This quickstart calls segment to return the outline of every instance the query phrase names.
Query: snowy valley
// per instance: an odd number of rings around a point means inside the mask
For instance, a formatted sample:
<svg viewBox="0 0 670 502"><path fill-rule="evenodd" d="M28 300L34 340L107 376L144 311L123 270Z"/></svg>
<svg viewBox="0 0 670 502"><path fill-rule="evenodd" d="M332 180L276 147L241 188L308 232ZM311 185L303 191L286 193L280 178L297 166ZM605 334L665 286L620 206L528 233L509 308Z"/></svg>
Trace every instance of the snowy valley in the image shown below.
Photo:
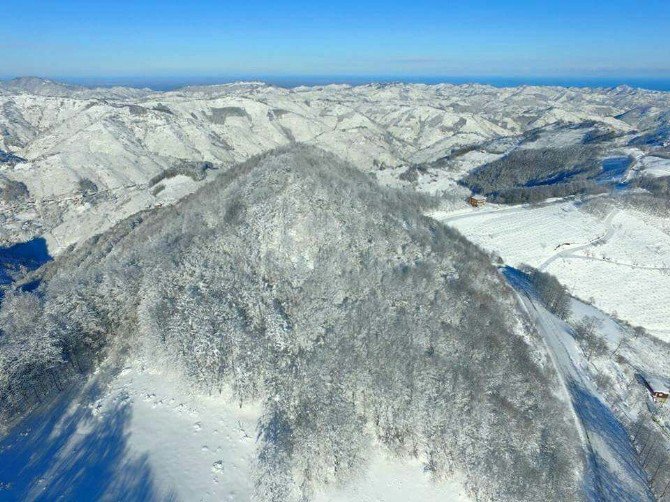
<svg viewBox="0 0 670 502"><path fill-rule="evenodd" d="M255 82L184 88L165 92L128 88L87 88L24 77L0 85L0 500L264 500L367 501L434 500L670 500L670 406L651 394L670 385L670 93L630 88L495 87L483 85L377 84L282 88ZM487 202L476 208L466 202L472 193Z"/></svg>

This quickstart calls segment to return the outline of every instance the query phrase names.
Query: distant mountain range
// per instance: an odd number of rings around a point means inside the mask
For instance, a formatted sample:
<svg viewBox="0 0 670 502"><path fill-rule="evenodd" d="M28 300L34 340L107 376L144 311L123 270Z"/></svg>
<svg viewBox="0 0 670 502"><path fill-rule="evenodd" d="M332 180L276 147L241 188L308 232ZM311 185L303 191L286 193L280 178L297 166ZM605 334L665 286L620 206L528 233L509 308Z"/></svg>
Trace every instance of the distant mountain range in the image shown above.
<svg viewBox="0 0 670 502"><path fill-rule="evenodd" d="M565 146L595 137L604 151L636 148L642 153L667 150L670 133L670 93L647 91L624 86L603 89L523 86L503 89L479 84L450 85L390 84L304 86L288 89L255 82L188 87L168 92L123 87L90 88L34 78L21 78L0 83L0 174L7 179L26 186L25 197L11 200L21 211L4 212L0 240L8 242L44 235L54 253L108 227L115 221L152 205L172 203L234 164L275 147L296 142L319 146L349 161L388 185L415 185L418 189L435 193L451 187L468 172L515 149ZM196 177L187 166L205 162L216 168Z"/></svg>

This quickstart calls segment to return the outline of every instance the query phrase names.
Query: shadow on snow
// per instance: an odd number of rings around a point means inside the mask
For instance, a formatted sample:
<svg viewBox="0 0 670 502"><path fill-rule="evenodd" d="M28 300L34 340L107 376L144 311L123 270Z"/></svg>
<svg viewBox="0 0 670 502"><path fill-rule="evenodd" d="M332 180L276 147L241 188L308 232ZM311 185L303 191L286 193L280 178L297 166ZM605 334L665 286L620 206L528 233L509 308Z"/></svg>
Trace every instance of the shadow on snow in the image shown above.
<svg viewBox="0 0 670 502"><path fill-rule="evenodd" d="M8 435L0 441L0 500L40 500L47 501L59 499L70 500L163 500L173 498L159 495L153 483L151 471L146 456L133 456L128 452L126 426L131 416L129 401L120 398L104 412L95 417L91 404L100 393L99 388L94 385L84 391L80 386L62 394L56 400L34 412L12 429Z"/></svg>
<svg viewBox="0 0 670 502"><path fill-rule="evenodd" d="M568 386L576 413L583 424L589 436L589 441L593 441L596 437L605 444L609 458L605 458L600 454L601 448L591 447L589 461L593 483L589 483L592 499L597 500L640 500L640 493L623 482L622 475L623 473L639 486L648 486L645 473L640 464L636 450L630 441L628 433L621 423L600 398L575 382L570 380ZM648 491L647 498L653 500L652 494ZM616 469L617 463L621 471Z"/></svg>
<svg viewBox="0 0 670 502"><path fill-rule="evenodd" d="M587 435L587 472L585 478L585 489L590 500L654 500L636 451L625 428L611 410L595 392L573 378L570 374L557 368L564 376L574 409ZM500 269L510 285L521 294L526 296L531 302L538 303L542 302L528 275L522 271L506 265ZM563 360L571 360L570 364L574 365L569 356ZM629 478L629 484L624 478Z"/></svg>
<svg viewBox="0 0 670 502"><path fill-rule="evenodd" d="M0 247L0 287L9 285L19 278L26 271L33 271L53 259L49 254L45 238L38 237L26 242L18 243L8 247ZM32 291L39 285L39 281L34 281L25 285L21 289L27 291ZM0 288L0 301L4 292Z"/></svg>

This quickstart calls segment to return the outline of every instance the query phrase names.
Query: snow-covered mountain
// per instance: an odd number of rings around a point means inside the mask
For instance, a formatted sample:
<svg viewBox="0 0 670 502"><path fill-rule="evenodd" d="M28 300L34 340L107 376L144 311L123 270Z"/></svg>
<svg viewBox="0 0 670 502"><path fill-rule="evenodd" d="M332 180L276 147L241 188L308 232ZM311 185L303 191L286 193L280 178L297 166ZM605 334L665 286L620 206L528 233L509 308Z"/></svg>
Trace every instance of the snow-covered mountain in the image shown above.
<svg viewBox="0 0 670 502"><path fill-rule="evenodd" d="M346 484L366 470L374 446L389 450L402 459L417 458L436 481L462 472L464 490L478 500L573 500L581 497L586 465L576 424L540 336L526 325L509 289L488 256L459 235L422 214L427 199L384 188L332 154L307 146L290 146L243 163L177 204L134 216L44 268L38 291L5 297L0 312L0 326L4 332L0 387L4 420L31 403L30 388L48 386L51 374L61 382L72 379L73 369L103 356L122 357L126 367L151 354L142 364L157 371L171 366L193 393L226 394L221 401L260 406L251 476L257 501L309 500L329 484ZM219 476L224 487L235 459L223 452ZM55 495L59 480L44 474L44 497ZM134 498L135 493L104 492L102 497ZM179 479L162 489L179 488Z"/></svg>
<svg viewBox="0 0 670 502"><path fill-rule="evenodd" d="M453 186L460 175L514 147L530 130L537 136L546 129L550 142L562 142L560 130L576 125L594 133L607 134L613 146L624 146L638 138L644 150L650 143L667 144L668 94L622 87L611 89L570 89L555 87L496 88L482 85L421 85L395 84L355 86L339 85L286 89L253 82L185 88L169 92L124 88L83 88L28 77L0 83L0 175L26 185L27 196L11 200L11 209L4 210L0 238L3 242L25 240L37 234L45 237L53 254L104 229L120 219L148 207L172 202L214 177L214 169L202 179L178 168L185 162L209 162L222 171L258 153L295 142L315 145L334 153L373 174L384 184L407 184L413 177L406 171L415 165L435 167L419 179L420 189L436 192ZM161 172L181 173L152 183Z"/></svg>
<svg viewBox="0 0 670 502"><path fill-rule="evenodd" d="M647 379L670 383L669 265L670 233L670 94L630 88L493 87L482 85L334 85L286 89L255 82L189 87L168 92L126 88L87 88L32 78L0 82L0 426L10 430L0 438L0 494L30 499L335 500L651 500L670 491L670 417L649 395ZM470 207L465 200L472 192L490 197L485 207Z"/></svg>

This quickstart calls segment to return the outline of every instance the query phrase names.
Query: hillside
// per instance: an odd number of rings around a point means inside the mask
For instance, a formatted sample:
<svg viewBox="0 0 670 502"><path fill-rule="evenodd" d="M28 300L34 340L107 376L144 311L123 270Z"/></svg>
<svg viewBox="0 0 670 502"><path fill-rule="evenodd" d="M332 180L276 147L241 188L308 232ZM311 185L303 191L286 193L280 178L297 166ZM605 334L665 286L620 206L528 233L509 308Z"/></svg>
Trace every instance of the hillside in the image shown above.
<svg viewBox="0 0 670 502"><path fill-rule="evenodd" d="M0 82L0 179L23 184L26 190L10 201L0 200L0 242L11 243L41 236L46 239L53 255L148 207L170 204L208 182L219 172L260 153L295 142L315 145L348 160L386 185L407 186L432 193L467 193L456 184L466 173L520 149L563 152L586 141L598 154L633 156L642 164L648 155L652 161L668 149L667 111L670 101L667 93L621 87L612 89L586 89L551 87L496 88L482 85L373 84L360 86L334 85L286 89L253 82L211 86L189 87L168 92L126 88L87 88L30 78ZM182 165L209 162L215 168L202 177L179 174ZM538 157L514 153L510 159ZM541 175L547 177L557 174L552 170ZM163 173L173 173L156 183Z"/></svg>
<svg viewBox="0 0 670 502"><path fill-rule="evenodd" d="M382 447L388 455L417 460L435 480L458 477L468 495L478 500L573 500L583 498L585 461L574 417L542 341L518 309L515 298L486 255L456 233L421 215L433 201L418 196L382 188L365 174L322 150L297 145L254 158L227 172L175 205L136 215L43 267L38 275L42 282L34 293L9 293L0 310L3 409L21 414L42 388L52 390L105 354L125 369L110 376L98 404L90 403L107 420L123 420L122 412L158 417L164 402L147 390L145 397L159 412L134 402L142 396L125 391L115 400L104 398L132 374L139 383L141 371L159 375L174 367L179 386L194 396L211 393L210 401L260 408L238 423L258 430L256 447L248 451L255 496L262 500L296 500L317 495L326 484L347 484L365 472L374 448ZM125 456L123 443L116 449L126 477L109 479L102 493L147 494L152 464L151 447L144 443L145 458L138 465ZM42 477L42 494L64 487L75 460ZM213 466L215 482L224 484L237 471L223 461ZM101 440L95 420L96 412L78 441ZM72 478L71 491L88 478ZM120 436L131 445L138 435L124 436ZM220 428L231 421L222 415Z"/></svg>
<svg viewBox="0 0 670 502"><path fill-rule="evenodd" d="M639 372L667 380L669 255L670 93L620 87L609 89L406 84L334 85L285 89L256 82L190 87L167 92L127 88L89 88L25 77L0 84L0 425L9 433L0 442L0 498L10 488L23 498L77 497L211 499L404 500L527 500L659 496L670 487L662 469L668 441L649 451L651 433L668 437L668 414L649 399ZM493 265L525 269L526 264L555 275L554 283L574 295L572 318L553 318L529 288L505 277L521 294L516 300ZM490 196L484 208L464 203L471 190ZM580 338L583 322L592 327L589 338Z"/></svg>

